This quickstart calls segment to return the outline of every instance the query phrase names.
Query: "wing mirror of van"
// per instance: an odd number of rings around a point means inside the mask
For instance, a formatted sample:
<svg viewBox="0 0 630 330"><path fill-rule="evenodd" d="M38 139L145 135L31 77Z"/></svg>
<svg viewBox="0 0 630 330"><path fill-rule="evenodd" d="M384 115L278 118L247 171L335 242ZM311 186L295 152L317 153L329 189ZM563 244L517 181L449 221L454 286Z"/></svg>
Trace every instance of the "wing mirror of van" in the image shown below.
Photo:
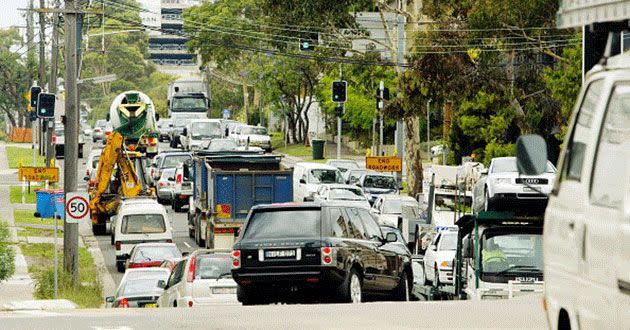
<svg viewBox="0 0 630 330"><path fill-rule="evenodd" d="M107 298L105 299L107 303L113 303L115 301L115 297L113 296L107 296L109 297L105 297Z"/></svg>
<svg viewBox="0 0 630 330"><path fill-rule="evenodd" d="M520 174L529 175L539 175L545 171L547 164L547 147L544 139L538 135L524 135L519 137L516 143L517 167Z"/></svg>
<svg viewBox="0 0 630 330"><path fill-rule="evenodd" d="M469 237L465 237L462 241L462 258L473 258L472 249L473 251L471 242L472 243Z"/></svg>
<svg viewBox="0 0 630 330"><path fill-rule="evenodd" d="M306 180L302 178L299 180L299 183L304 184L306 184Z"/></svg>
<svg viewBox="0 0 630 330"><path fill-rule="evenodd" d="M387 233L385 239L387 243L392 243L397 241L398 239L396 234L392 232L388 232L390 233Z"/></svg>
<svg viewBox="0 0 630 330"><path fill-rule="evenodd" d="M167 288L166 287L166 281L164 280L159 280L157 284L157 287L163 289Z"/></svg>

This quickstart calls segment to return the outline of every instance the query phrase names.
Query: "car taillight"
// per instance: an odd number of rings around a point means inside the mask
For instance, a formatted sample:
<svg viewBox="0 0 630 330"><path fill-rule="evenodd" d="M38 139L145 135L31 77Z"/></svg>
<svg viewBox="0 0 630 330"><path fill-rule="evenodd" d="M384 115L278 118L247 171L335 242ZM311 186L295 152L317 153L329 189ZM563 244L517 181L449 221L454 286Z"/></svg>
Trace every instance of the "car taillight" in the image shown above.
<svg viewBox="0 0 630 330"><path fill-rule="evenodd" d="M333 258L332 259L333 252L334 252L332 247L322 247L321 250L321 261L322 265L328 265L332 264Z"/></svg>
<svg viewBox="0 0 630 330"><path fill-rule="evenodd" d="M167 238L166 243L173 243L172 239L168 239Z"/></svg>
<svg viewBox="0 0 630 330"><path fill-rule="evenodd" d="M119 303L118 308L130 308L129 303L127 298L122 298Z"/></svg>
<svg viewBox="0 0 630 330"><path fill-rule="evenodd" d="M162 187L164 186L164 182L159 182L159 186Z"/></svg>
<svg viewBox="0 0 630 330"><path fill-rule="evenodd" d="M196 257L194 256L190 258L189 267L187 278L187 281L188 283L192 283L194 281L195 275L196 261ZM190 306L188 307L193 307L191 306Z"/></svg>
<svg viewBox="0 0 630 330"><path fill-rule="evenodd" d="M232 253L232 269L239 269L241 266L241 251L239 250L233 250Z"/></svg>
<svg viewBox="0 0 630 330"><path fill-rule="evenodd" d="M102 131L98 128L96 128L95 127L94 132L100 132Z"/></svg>
<svg viewBox="0 0 630 330"><path fill-rule="evenodd" d="M55 133L53 133L52 136L52 144L56 144L57 140L57 137Z"/></svg>
<svg viewBox="0 0 630 330"><path fill-rule="evenodd" d="M105 131L104 135L105 133L105 136L109 136L111 132L109 131Z"/></svg>
<svg viewBox="0 0 630 330"><path fill-rule="evenodd" d="M115 249L118 251L122 250L121 249L121 243L120 241L116 241L115 244Z"/></svg>
<svg viewBox="0 0 630 330"><path fill-rule="evenodd" d="M188 301L188 307L193 307L193 301Z"/></svg>
<svg viewBox="0 0 630 330"><path fill-rule="evenodd" d="M156 141L155 140L157 139L153 138L150 138L148 139L149 145L153 146L156 145Z"/></svg>
<svg viewBox="0 0 630 330"><path fill-rule="evenodd" d="M176 183L181 183L182 181L182 174L178 174L176 177Z"/></svg>

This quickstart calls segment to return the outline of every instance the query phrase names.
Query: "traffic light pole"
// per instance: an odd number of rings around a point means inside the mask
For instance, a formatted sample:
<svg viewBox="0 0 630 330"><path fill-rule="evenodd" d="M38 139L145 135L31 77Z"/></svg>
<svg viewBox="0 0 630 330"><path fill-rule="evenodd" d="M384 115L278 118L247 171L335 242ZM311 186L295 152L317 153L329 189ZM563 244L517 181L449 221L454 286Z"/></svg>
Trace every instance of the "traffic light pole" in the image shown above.
<svg viewBox="0 0 630 330"><path fill-rule="evenodd" d="M77 65L77 51L80 46L80 36L77 36L78 8L78 0L66 0L65 5L64 21L65 53L64 59L65 63L65 77L64 81L66 97L65 102L65 135L66 139L64 149L64 193L77 192L78 150L78 120L79 116L78 105L78 99L77 78L78 74ZM73 283L78 286L79 280L78 224L64 222L64 269L68 272L72 274Z"/></svg>
<svg viewBox="0 0 630 330"><path fill-rule="evenodd" d="M379 86L379 137L379 141L378 156L382 156L384 155L383 144L383 98L384 87L384 83L381 79Z"/></svg>
<svg viewBox="0 0 630 330"><path fill-rule="evenodd" d="M49 83L49 92L53 94L57 94L57 78L58 72L57 65L59 48L58 50L59 20L59 13L53 13L53 27L51 41L51 64ZM52 142L52 133L54 129L54 119L46 121L46 147L45 151L46 159L46 166L51 167L55 151ZM55 0L55 8L60 8L59 0Z"/></svg>

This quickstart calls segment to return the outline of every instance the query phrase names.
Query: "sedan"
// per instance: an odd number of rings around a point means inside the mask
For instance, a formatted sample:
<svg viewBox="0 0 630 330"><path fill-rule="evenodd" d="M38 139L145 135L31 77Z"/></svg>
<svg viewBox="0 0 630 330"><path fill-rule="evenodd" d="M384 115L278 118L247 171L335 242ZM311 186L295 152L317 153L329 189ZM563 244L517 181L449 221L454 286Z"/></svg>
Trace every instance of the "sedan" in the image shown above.
<svg viewBox="0 0 630 330"><path fill-rule="evenodd" d="M175 174L176 168L165 168L162 172L156 186L157 188L157 195L159 203L164 204L170 202L172 197L172 192L175 185Z"/></svg>
<svg viewBox="0 0 630 330"><path fill-rule="evenodd" d="M170 273L166 268L139 268L137 269L128 269L125 273L118 287L114 296L107 297L106 301L109 307L118 308L146 308L157 307L157 300L164 290L158 286L159 281L164 281L169 277Z"/></svg>
<svg viewBox="0 0 630 330"><path fill-rule="evenodd" d="M343 201L347 205L363 207L369 209L370 205L366 197L361 189L353 185L333 184L322 184L313 199L316 201Z"/></svg>
<svg viewBox="0 0 630 330"><path fill-rule="evenodd" d="M173 272L168 281L164 281L159 284L165 290L158 301L158 307L193 307L221 303L237 303L236 292L237 284L232 278L231 271L232 261L230 253L225 250L196 250L187 258L182 260L175 264Z"/></svg>
<svg viewBox="0 0 630 330"><path fill-rule="evenodd" d="M131 268L157 267L161 266L162 262L166 260L170 260L183 257L181 252L174 243L141 243L135 245L130 252L130 258L126 261L128 269Z"/></svg>

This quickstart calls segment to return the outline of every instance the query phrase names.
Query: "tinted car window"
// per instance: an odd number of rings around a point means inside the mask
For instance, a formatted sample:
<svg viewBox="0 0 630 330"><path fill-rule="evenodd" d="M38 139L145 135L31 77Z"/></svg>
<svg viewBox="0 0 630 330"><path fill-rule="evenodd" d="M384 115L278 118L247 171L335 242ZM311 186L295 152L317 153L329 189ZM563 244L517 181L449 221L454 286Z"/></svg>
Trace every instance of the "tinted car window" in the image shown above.
<svg viewBox="0 0 630 330"><path fill-rule="evenodd" d="M373 188L392 189L396 189L397 187L395 178L387 176L369 175L364 178L363 186L367 188Z"/></svg>
<svg viewBox="0 0 630 330"><path fill-rule="evenodd" d="M344 218L343 214L340 209L336 208L331 208L329 212L330 212L331 225L332 231L332 236L342 238L350 238L349 232L349 228L345 218Z"/></svg>
<svg viewBox="0 0 630 330"><path fill-rule="evenodd" d="M226 276L226 274L230 274L231 268L231 261L229 255L225 254L218 254L214 255L199 255L196 257L195 272L195 279L216 279L222 276Z"/></svg>
<svg viewBox="0 0 630 330"><path fill-rule="evenodd" d="M141 246L136 248L133 257L133 261L139 262L169 259L181 258L182 256L181 252L174 246Z"/></svg>
<svg viewBox="0 0 630 330"><path fill-rule="evenodd" d="M176 167L179 163L182 163L192 158L188 155L173 155L171 156L167 156L164 160L161 167L164 168L172 168Z"/></svg>
<svg viewBox="0 0 630 330"><path fill-rule="evenodd" d="M281 209L277 210L267 210L254 212L251 216L242 239L294 238L315 237L320 237L320 218L321 210L313 209Z"/></svg>
<svg viewBox="0 0 630 330"><path fill-rule="evenodd" d="M161 214L135 214L133 215L125 215L122 220L121 231L124 234L137 234L160 233L164 233L166 229L164 218Z"/></svg>
<svg viewBox="0 0 630 330"><path fill-rule="evenodd" d="M346 209L349 220L348 224L349 230L349 237L357 239L366 239L366 234L361 220L355 209Z"/></svg>
<svg viewBox="0 0 630 330"><path fill-rule="evenodd" d="M371 239L377 238L378 239L382 239L382 234L380 228L374 219L367 210L361 209L355 209L355 213L356 212L360 218L364 226L366 234L366 238Z"/></svg>
<svg viewBox="0 0 630 330"><path fill-rule="evenodd" d="M324 184L329 183L342 183L342 178L339 174L339 170L314 169L310 171L310 177L309 181L312 183L320 183Z"/></svg>
<svg viewBox="0 0 630 330"><path fill-rule="evenodd" d="M130 296L147 294L151 294L158 290L160 290L157 286L158 280L166 280L166 273L163 273L162 278L146 278L138 279L125 283L120 293L121 296Z"/></svg>

